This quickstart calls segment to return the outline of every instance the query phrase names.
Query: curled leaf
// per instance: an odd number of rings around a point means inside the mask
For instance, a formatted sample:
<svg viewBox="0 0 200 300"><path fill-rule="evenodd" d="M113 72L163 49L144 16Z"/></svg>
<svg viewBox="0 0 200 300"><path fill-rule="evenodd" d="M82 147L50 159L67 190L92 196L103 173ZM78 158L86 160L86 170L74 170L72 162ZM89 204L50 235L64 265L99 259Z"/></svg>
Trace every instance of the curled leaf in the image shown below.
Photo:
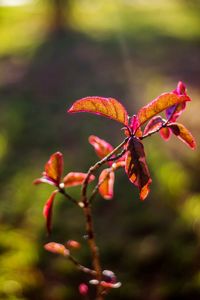
<svg viewBox="0 0 200 300"><path fill-rule="evenodd" d="M152 118L147 124L144 130L144 135L149 134L151 134L156 131L160 128L161 128L165 121L166 120L163 120L161 116L156 116Z"/></svg>
<svg viewBox="0 0 200 300"><path fill-rule="evenodd" d="M175 122L176 120L182 113L185 109L186 105L186 102L181 102L183 103L176 104L166 109L166 115L167 119L171 122ZM186 89L186 87L184 83L180 81L179 81L175 90L171 92L177 95L183 95L187 96Z"/></svg>
<svg viewBox="0 0 200 300"><path fill-rule="evenodd" d="M66 249L66 247L62 244L54 242L51 242L44 245L45 250L46 250L53 253L58 254L65 256L68 256L70 254L68 249Z"/></svg>
<svg viewBox="0 0 200 300"><path fill-rule="evenodd" d="M112 145L111 145L107 142L104 140L99 138L99 137L93 135L89 136L89 140L88 138L90 144L94 147L96 154L101 158L103 158L109 154L113 149Z"/></svg>
<svg viewBox="0 0 200 300"><path fill-rule="evenodd" d="M46 219L46 225L48 234L50 234L52 225L52 215L53 203L56 195L58 191L56 189L51 195L49 199L47 200L43 209L43 214Z"/></svg>
<svg viewBox="0 0 200 300"><path fill-rule="evenodd" d="M87 173L75 172L71 172L69 173L65 176L63 180L64 186L65 187L70 187L80 185L82 184L87 176ZM93 181L95 178L94 174L93 176L92 174L89 179L89 182Z"/></svg>
<svg viewBox="0 0 200 300"><path fill-rule="evenodd" d="M128 117L127 112L123 106L120 102L113 98L107 98L95 96L90 96L92 97L86 97L79 100L75 101L71 108L67 111L71 113L84 112L94 113L95 114L104 116L115 120L126 125L127 125L128 121Z"/></svg>
<svg viewBox="0 0 200 300"><path fill-rule="evenodd" d="M166 115L167 119L171 122L175 122L176 120L182 113L185 110L186 106L186 102L182 102L184 103L180 103L176 105L174 105L168 108L165 113L166 113Z"/></svg>
<svg viewBox="0 0 200 300"><path fill-rule="evenodd" d="M196 147L196 143L195 139L188 129L183 125L179 123L170 123L170 125L168 126L177 137L181 140L188 146L193 149L197 148Z"/></svg>
<svg viewBox="0 0 200 300"><path fill-rule="evenodd" d="M150 174L146 162L143 144L142 144L140 140L134 137L131 137L128 142L126 156L126 161L125 170L127 174L129 179L133 184L139 188L140 192L140 199L143 200L148 196L149 190L149 186L152 181L150 177Z"/></svg>
<svg viewBox="0 0 200 300"><path fill-rule="evenodd" d="M110 169L104 169L101 173L99 177L99 192L100 194L103 198L108 200L113 198L113 194L114 180L115 176L114 172Z"/></svg>
<svg viewBox="0 0 200 300"><path fill-rule="evenodd" d="M58 152L57 152L53 154L48 161L45 166L45 170L43 173L43 177L44 177L51 180L55 182L56 185L58 185L60 181L62 175L63 169L63 157L62 153Z"/></svg>
<svg viewBox="0 0 200 300"><path fill-rule="evenodd" d="M151 102L145 106L140 109L137 116L141 125L151 118L152 117L156 115L162 111L174 105L188 101L192 100L186 95L178 95L172 92L170 93L166 93L162 94L155 99Z"/></svg>

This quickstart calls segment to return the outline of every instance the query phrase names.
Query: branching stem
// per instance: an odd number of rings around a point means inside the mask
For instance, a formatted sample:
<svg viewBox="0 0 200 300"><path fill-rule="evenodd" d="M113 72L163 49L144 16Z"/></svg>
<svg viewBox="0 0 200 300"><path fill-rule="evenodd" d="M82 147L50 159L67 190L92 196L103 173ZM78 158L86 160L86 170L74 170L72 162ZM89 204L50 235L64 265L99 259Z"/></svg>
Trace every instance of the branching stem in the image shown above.
<svg viewBox="0 0 200 300"><path fill-rule="evenodd" d="M112 151L105 157L101 160L99 161L89 168L87 175L83 183L82 188L82 196L81 200L83 204L83 211L85 216L86 224L86 231L88 239L88 242L92 258L92 261L93 267L96 273L96 279L100 282L101 282L102 276L102 270L100 262L99 251L99 250L96 244L94 229L92 216L91 205L91 204L87 196L87 191L89 180L91 175L105 163L119 150L127 143L128 139L127 137L122 143L121 143ZM103 290L101 285L97 285L97 295L96 300L102 300L106 297L103 294Z"/></svg>

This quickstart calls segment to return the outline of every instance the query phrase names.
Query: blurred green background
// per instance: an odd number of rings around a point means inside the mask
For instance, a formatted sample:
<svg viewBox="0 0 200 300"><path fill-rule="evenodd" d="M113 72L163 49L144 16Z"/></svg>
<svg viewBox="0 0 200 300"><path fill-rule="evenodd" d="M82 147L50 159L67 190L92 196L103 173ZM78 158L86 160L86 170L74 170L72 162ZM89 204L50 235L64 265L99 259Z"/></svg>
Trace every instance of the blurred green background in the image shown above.
<svg viewBox="0 0 200 300"><path fill-rule="evenodd" d="M62 151L65 158L65 173L72 171L85 171L97 159L87 140L90 134L94 134L116 145L124 138L119 125L112 121L91 115L67 115L66 110L74 100L91 95L110 96L120 100L131 114L163 92L173 90L180 79L184 82L192 99L180 120L188 127L199 142L200 80L200 0L194 0L64 0L0 0L0 196L0 299L17 300L33 299L48 300L81 299L77 288L79 283L88 281L87 276L80 274L68 261L44 251L43 246L48 241L64 242L71 238L82 242L82 247L76 254L85 265L90 265L90 257L84 237L84 219L73 206L61 197L56 198L54 214L54 229L51 237L47 238L42 211L43 206L52 189L46 185L35 187L31 182L40 175L49 156L56 151ZM139 201L138 193L121 170L116 176L115 197L113 201L96 200L94 210L96 231L103 267L115 271L123 287L108 294L108 299L125 300L190 300L200 299L200 190L199 179L200 163L199 150L192 151L174 137L166 144L158 135L145 141L147 158L153 180L150 197L143 203ZM73 195L79 196L79 189L70 189Z"/></svg>

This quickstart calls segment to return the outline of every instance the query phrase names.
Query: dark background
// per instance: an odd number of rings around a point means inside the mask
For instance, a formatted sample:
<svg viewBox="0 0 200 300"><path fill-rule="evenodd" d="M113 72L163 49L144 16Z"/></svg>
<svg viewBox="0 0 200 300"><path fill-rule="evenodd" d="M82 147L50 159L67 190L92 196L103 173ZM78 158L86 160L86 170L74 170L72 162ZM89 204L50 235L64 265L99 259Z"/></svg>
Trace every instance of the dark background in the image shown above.
<svg viewBox="0 0 200 300"><path fill-rule="evenodd" d="M86 171L97 159L92 148L88 143L88 136L94 134L116 145L124 138L118 124L113 121L87 114L69 115L65 112L76 99L91 95L113 97L121 101L132 116L142 106L163 92L174 90L180 79L187 85L192 101L180 119L199 141L200 52L200 2L179 0L168 1L110 0L79 0L69 1L63 0L29 1L22 5L17 1L0 1L0 206L0 299L19 300L31 299L46 300L82 299L77 290L79 283L88 281L87 277L80 273L64 258L48 253L42 247L48 240L63 243L70 239L78 240L83 246L73 254L90 267L90 257L86 243L82 237L85 233L83 218L73 205L59 195L55 202L53 234L47 239L42 210L43 206L53 188L43 185L36 187L31 182L40 175L49 156L56 151L62 151L65 159L65 174L71 171ZM200 271L199 267L200 239L199 149L193 152L173 136L167 144L157 135L145 141L146 154L153 181L150 197L144 202L140 202L137 189L131 185L123 171L119 171L116 177L115 198L109 202L98 197L94 204L95 226L103 267L115 271L123 287L110 293L107 299L140 300L190 300L200 299ZM74 188L69 191L74 197L79 195L79 189Z"/></svg>

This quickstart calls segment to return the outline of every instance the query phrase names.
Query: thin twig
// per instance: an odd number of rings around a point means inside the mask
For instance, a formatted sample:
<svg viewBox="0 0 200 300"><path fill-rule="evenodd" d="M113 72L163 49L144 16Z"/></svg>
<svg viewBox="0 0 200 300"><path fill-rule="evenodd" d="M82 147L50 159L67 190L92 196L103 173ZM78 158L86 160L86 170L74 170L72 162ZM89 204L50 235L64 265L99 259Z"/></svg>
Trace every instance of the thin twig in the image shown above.
<svg viewBox="0 0 200 300"><path fill-rule="evenodd" d="M66 192L64 188L60 188L59 186L59 192L64 195L67 199L78 206L79 206L78 201L77 201Z"/></svg>
<svg viewBox="0 0 200 300"><path fill-rule="evenodd" d="M123 156L125 154L126 150L124 148L119 154L114 157L108 158L107 160L108 162L117 160Z"/></svg>
<svg viewBox="0 0 200 300"><path fill-rule="evenodd" d="M90 274L92 276L96 276L96 271L95 271L80 264L72 255L68 255L67 258L81 271L87 274Z"/></svg>

